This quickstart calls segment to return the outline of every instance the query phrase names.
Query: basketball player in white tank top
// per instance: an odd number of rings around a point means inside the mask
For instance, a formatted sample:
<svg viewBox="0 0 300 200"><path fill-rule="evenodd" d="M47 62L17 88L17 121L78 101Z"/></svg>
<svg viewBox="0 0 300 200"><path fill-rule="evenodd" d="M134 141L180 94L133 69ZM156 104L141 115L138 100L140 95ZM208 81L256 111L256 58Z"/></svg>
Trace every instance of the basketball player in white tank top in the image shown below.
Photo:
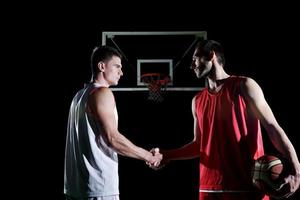
<svg viewBox="0 0 300 200"><path fill-rule="evenodd" d="M65 154L64 191L66 195L67 199L78 200L86 199L91 200L119 200L118 154L142 160L152 166L158 166L162 158L160 153L153 154L140 147L136 146L118 131L118 116L114 96L109 86L118 84L119 79L123 75L121 61L121 56L115 49L108 47L99 47L94 50L92 57L92 68L93 72L92 83L87 85L75 95L70 108Z"/></svg>

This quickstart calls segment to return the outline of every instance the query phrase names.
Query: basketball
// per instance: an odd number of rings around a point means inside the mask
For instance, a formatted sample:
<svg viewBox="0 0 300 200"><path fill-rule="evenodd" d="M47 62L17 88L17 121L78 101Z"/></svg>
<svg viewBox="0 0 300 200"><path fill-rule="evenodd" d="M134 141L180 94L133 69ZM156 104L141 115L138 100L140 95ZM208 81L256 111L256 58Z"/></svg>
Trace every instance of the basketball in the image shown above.
<svg viewBox="0 0 300 200"><path fill-rule="evenodd" d="M259 190L268 195L276 194L276 192L279 188L283 180L283 171L284 167L282 162L278 157L271 155L266 155L262 156L256 160L252 169L252 181L255 187L257 187Z"/></svg>

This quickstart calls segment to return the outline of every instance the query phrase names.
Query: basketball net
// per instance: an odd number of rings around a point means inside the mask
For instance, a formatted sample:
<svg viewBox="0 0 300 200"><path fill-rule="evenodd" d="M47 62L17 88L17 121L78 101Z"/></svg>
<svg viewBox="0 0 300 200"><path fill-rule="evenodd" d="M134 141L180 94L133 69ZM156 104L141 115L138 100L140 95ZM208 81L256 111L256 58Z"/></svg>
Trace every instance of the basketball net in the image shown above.
<svg viewBox="0 0 300 200"><path fill-rule="evenodd" d="M148 96L148 100L150 100L159 103L163 101L164 100L163 93L166 89L167 85L170 81L170 78L168 77L161 78L162 75L158 73L147 73L149 74L144 74L142 77L143 82L147 83L148 85L149 92Z"/></svg>
<svg viewBox="0 0 300 200"><path fill-rule="evenodd" d="M163 85L159 82L161 81L153 81L149 83L148 87L149 91L148 100L154 101L159 103L163 101L164 99L162 92L162 87Z"/></svg>

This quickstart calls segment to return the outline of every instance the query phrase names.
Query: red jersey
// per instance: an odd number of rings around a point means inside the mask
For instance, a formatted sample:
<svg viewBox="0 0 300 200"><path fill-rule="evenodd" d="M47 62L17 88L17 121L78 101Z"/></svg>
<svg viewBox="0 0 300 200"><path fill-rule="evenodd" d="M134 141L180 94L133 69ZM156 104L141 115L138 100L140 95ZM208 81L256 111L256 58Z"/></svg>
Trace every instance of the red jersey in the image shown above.
<svg viewBox="0 0 300 200"><path fill-rule="evenodd" d="M263 155L264 151L260 124L259 120L253 117L249 112L250 108L246 105L245 100L241 93L240 83L244 77L230 76L223 84L222 88L216 93L210 93L207 88L199 92L195 98L195 108L200 136L200 190L239 191L253 191L254 189L251 180L251 167L255 159Z"/></svg>

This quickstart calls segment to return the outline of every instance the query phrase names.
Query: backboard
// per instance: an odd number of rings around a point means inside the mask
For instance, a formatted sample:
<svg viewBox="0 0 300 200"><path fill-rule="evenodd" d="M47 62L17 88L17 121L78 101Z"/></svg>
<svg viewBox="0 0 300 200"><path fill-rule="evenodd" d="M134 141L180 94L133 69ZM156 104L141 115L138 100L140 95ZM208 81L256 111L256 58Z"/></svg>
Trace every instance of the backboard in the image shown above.
<svg viewBox="0 0 300 200"><path fill-rule="evenodd" d="M123 62L122 60L124 76L120 80L118 86L112 87L113 90L118 91L148 91L147 84L140 79L144 74L151 73L159 73L170 77L171 81L167 84L167 91L189 91L198 90L202 87L203 83L202 81L197 79L190 67L196 41L200 38L207 39L207 31L183 31L161 32L150 31L148 32L102 32L102 45L106 45L114 47L123 55Z"/></svg>

